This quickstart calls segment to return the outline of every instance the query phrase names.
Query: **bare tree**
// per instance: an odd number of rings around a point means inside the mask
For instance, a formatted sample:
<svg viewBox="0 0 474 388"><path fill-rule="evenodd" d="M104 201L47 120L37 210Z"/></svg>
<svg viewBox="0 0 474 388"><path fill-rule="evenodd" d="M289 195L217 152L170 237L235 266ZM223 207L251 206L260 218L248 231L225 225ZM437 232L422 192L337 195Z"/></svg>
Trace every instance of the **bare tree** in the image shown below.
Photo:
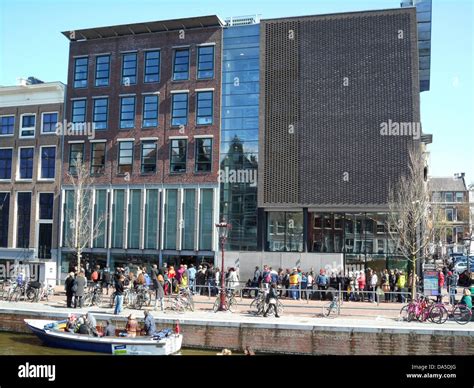
<svg viewBox="0 0 474 388"><path fill-rule="evenodd" d="M408 168L407 174L401 176L398 182L389 192L389 213L387 223L389 234L394 243L398 252L408 260L411 265L412 276L411 293L413 299L416 294L416 267L417 259L425 257L427 253L427 249L432 242L433 232L433 222L431 216L432 208L430 204L430 195L425 178L425 157L421 149L412 148L409 153Z"/></svg>
<svg viewBox="0 0 474 388"><path fill-rule="evenodd" d="M81 259L83 250L91 245L92 242L103 234L101 227L105 218L103 214L99 215L94 221L93 187L94 181L86 164L82 162L80 153L72 163L72 168L67 174L68 183L72 186L73 198L73 208L66 211L66 219L69 220L69 225L65 225L72 231L69 233L65 233L65 246L74 249L77 259L77 266L79 271L81 267Z"/></svg>

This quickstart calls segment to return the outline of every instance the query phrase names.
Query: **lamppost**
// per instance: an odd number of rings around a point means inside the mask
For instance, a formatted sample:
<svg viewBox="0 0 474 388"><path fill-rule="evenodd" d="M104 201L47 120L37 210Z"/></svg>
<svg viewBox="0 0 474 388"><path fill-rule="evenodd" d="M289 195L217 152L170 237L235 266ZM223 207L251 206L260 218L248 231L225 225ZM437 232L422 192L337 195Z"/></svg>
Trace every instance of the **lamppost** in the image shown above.
<svg viewBox="0 0 474 388"><path fill-rule="evenodd" d="M226 301L225 303L226 295L225 285L224 262L224 249L225 243L227 239L229 229L231 229L231 224L228 224L223 218L220 223L214 225L218 228L218 229L222 260L221 273L221 286L220 303L218 311L227 311Z"/></svg>
<svg viewBox="0 0 474 388"><path fill-rule="evenodd" d="M470 253L470 249L472 241L472 235L469 235L461 240L463 241L466 247L467 253L467 268L470 279L471 277L471 270Z"/></svg>

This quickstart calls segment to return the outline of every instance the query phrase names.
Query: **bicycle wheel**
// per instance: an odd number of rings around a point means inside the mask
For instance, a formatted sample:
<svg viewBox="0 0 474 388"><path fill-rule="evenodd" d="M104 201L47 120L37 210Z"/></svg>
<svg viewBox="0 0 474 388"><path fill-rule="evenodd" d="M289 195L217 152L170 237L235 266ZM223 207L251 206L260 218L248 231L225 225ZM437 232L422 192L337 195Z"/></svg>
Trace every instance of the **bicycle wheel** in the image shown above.
<svg viewBox="0 0 474 388"><path fill-rule="evenodd" d="M194 311L194 302L192 297L188 296L186 299L187 307L188 307L190 311Z"/></svg>
<svg viewBox="0 0 474 388"><path fill-rule="evenodd" d="M102 297L100 293L97 293L95 296L94 300L94 304L99 307L101 306L102 302Z"/></svg>
<svg viewBox="0 0 474 388"><path fill-rule="evenodd" d="M220 304L220 299L219 297L217 298L216 299L213 306L213 311L216 312L218 311Z"/></svg>
<svg viewBox="0 0 474 388"><path fill-rule="evenodd" d="M278 300L277 305L278 314L280 315L282 314L284 310L284 305L280 302L282 301Z"/></svg>
<svg viewBox="0 0 474 388"><path fill-rule="evenodd" d="M434 323L439 324L445 323L448 317L448 313L446 309L443 305L438 304L434 304L429 308L428 315L428 320Z"/></svg>
<svg viewBox="0 0 474 388"><path fill-rule="evenodd" d="M453 310L453 317L456 322L463 325L468 323L471 319L472 315L472 311L468 308L465 306L461 305L457 305Z"/></svg>
<svg viewBox="0 0 474 388"><path fill-rule="evenodd" d="M330 302L322 307L322 313L324 317L329 317L333 309L333 302Z"/></svg>
<svg viewBox="0 0 474 388"><path fill-rule="evenodd" d="M109 300L109 304L110 308L113 308L115 303L115 297L116 297L115 293L116 292L112 293Z"/></svg>
<svg viewBox="0 0 474 388"><path fill-rule="evenodd" d="M33 302L35 301L36 297L36 290L31 288L27 291L26 296L27 300Z"/></svg>
<svg viewBox="0 0 474 388"><path fill-rule="evenodd" d="M86 307L90 307L92 304L92 295L89 293L85 295L83 299L83 305Z"/></svg>
<svg viewBox="0 0 474 388"><path fill-rule="evenodd" d="M228 301L228 310L232 312L233 312L233 306L234 308L237 304L237 303L236 299L232 296L231 296Z"/></svg>

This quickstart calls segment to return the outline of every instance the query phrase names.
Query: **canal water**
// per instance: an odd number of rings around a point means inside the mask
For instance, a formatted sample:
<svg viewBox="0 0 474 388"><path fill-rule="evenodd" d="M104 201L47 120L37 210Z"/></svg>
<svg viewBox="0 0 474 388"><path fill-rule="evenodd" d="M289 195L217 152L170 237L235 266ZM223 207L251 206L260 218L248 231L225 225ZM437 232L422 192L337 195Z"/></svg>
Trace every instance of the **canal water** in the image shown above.
<svg viewBox="0 0 474 388"><path fill-rule="evenodd" d="M94 353L47 347L34 335L30 334L22 334L6 332L0 332L0 355L87 355L91 354L98 355L101 353ZM189 349L182 349L180 353L182 355L214 355L218 352L216 351Z"/></svg>

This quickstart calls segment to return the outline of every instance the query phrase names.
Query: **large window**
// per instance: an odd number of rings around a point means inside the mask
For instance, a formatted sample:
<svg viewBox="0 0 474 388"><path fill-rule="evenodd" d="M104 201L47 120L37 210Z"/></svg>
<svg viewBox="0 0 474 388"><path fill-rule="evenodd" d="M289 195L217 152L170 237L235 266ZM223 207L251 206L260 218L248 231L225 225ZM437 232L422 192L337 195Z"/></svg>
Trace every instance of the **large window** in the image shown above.
<svg viewBox="0 0 474 388"><path fill-rule="evenodd" d="M13 151L10 147L9 149L3 148L4 149L0 149L0 180L3 179L7 180L11 179L12 159L13 153ZM1 207L1 203L0 201L0 205Z"/></svg>
<svg viewBox="0 0 474 388"><path fill-rule="evenodd" d="M51 113L43 113L42 116L42 127L41 132L46 134L47 133L55 133L56 131L56 127L58 120L58 114L57 112L53 112Z"/></svg>
<svg viewBox="0 0 474 388"><path fill-rule="evenodd" d="M173 93L172 96L172 114L171 125L174 126L187 125L188 105L188 93Z"/></svg>
<svg viewBox="0 0 474 388"><path fill-rule="evenodd" d="M119 144L118 167L118 173L121 174L132 173L133 159L133 141L120 141Z"/></svg>
<svg viewBox="0 0 474 388"><path fill-rule="evenodd" d="M104 173L105 167L106 142L95 142L91 144L91 175L100 175Z"/></svg>
<svg viewBox="0 0 474 388"><path fill-rule="evenodd" d="M124 239L124 235L125 203L125 190L114 190L114 194L112 214L113 214L112 225L112 248L123 248Z"/></svg>
<svg viewBox="0 0 474 388"><path fill-rule="evenodd" d="M180 80L189 80L189 51L188 47L183 49L179 49L175 50L174 62L173 69L173 80L177 81Z"/></svg>
<svg viewBox="0 0 474 388"><path fill-rule="evenodd" d="M197 79L209 79L214 77L214 45L210 46L200 46L198 49L198 66Z"/></svg>
<svg viewBox="0 0 474 388"><path fill-rule="evenodd" d="M84 123L86 120L86 102L85 98L80 100L73 100L72 103L72 122L75 123Z"/></svg>
<svg viewBox="0 0 474 388"><path fill-rule="evenodd" d="M9 228L10 222L9 217L10 211L9 213L10 199L10 193L0 193L0 247L4 248L8 247L8 238Z"/></svg>
<svg viewBox="0 0 474 388"><path fill-rule="evenodd" d="M268 212L267 235L267 250L272 251L295 252L303 252L303 213L289 212Z"/></svg>
<svg viewBox="0 0 474 388"><path fill-rule="evenodd" d="M156 141L150 140L152 141L142 141L141 168L141 173L143 174L152 173L156 173L157 150L157 146Z"/></svg>
<svg viewBox="0 0 474 388"><path fill-rule="evenodd" d="M5 135L12 135L14 132L14 130L15 116L4 116L0 118L0 136Z"/></svg>
<svg viewBox="0 0 474 388"><path fill-rule="evenodd" d="M30 244L30 232L31 210L31 192L17 192L17 208L16 212L17 220L17 248L29 248Z"/></svg>
<svg viewBox="0 0 474 388"><path fill-rule="evenodd" d="M445 209L446 217L446 221L450 221L450 222L454 221L454 210L452 209Z"/></svg>
<svg viewBox="0 0 474 388"><path fill-rule="evenodd" d="M159 208L158 206L159 202L159 191L155 189L151 189L146 191L145 218L145 244L144 249L157 249L158 234Z"/></svg>
<svg viewBox="0 0 474 388"><path fill-rule="evenodd" d="M165 211L165 230L164 249L176 249L177 218L178 202L177 190L166 190Z"/></svg>
<svg viewBox="0 0 474 388"><path fill-rule="evenodd" d="M110 55L102 55L96 57L96 67L95 82L95 86L107 86L109 85L110 63Z"/></svg>
<svg viewBox="0 0 474 388"><path fill-rule="evenodd" d="M211 125L213 122L213 91L203 91L201 92L197 92L197 98L196 121L198 125Z"/></svg>
<svg viewBox="0 0 474 388"><path fill-rule="evenodd" d="M456 192L456 202L463 202L464 200L464 193L462 192Z"/></svg>
<svg viewBox="0 0 474 388"><path fill-rule="evenodd" d="M107 219L107 190L96 190L95 195L94 218L94 224L96 227L98 232L93 242L93 246L97 248L105 248L106 241ZM100 142L95 144L101 144Z"/></svg>
<svg viewBox="0 0 474 388"><path fill-rule="evenodd" d="M213 219L213 189L201 189L201 193L200 214L199 216L200 220L200 227L199 250L212 250L212 235L214 226Z"/></svg>
<svg viewBox="0 0 474 388"><path fill-rule="evenodd" d="M127 86L131 84L136 84L137 62L137 53L129 53L123 55L122 76L122 85Z"/></svg>
<svg viewBox="0 0 474 388"><path fill-rule="evenodd" d="M83 88L87 87L88 69L88 59L87 57L83 57L81 58L75 58L74 79L74 88Z"/></svg>
<svg viewBox="0 0 474 388"><path fill-rule="evenodd" d="M49 259L51 258L52 237L53 229L53 215L54 193L39 193L39 207L38 240L38 258Z"/></svg>
<svg viewBox="0 0 474 388"><path fill-rule="evenodd" d="M84 159L83 160L84 150L84 143L71 143L70 145L69 160L69 172L73 175L77 174L76 173L76 164L78 160L82 162Z"/></svg>
<svg viewBox="0 0 474 388"><path fill-rule="evenodd" d="M445 202L453 202L453 193L451 192L445 192Z"/></svg>
<svg viewBox="0 0 474 388"><path fill-rule="evenodd" d="M34 152L34 148L28 148L20 148L20 156L19 175L19 179L32 179L33 174Z"/></svg>
<svg viewBox="0 0 474 388"><path fill-rule="evenodd" d="M182 232L182 249L189 250L195 250L195 230L196 222L195 218L196 208L196 189L184 189L183 214L183 220L184 222Z"/></svg>
<svg viewBox="0 0 474 388"><path fill-rule="evenodd" d="M212 168L212 138L195 138L196 144L195 157L196 155L195 166L196 172L210 172Z"/></svg>
<svg viewBox="0 0 474 388"><path fill-rule="evenodd" d="M25 114L21 116L21 120L20 137L34 137L35 133L36 115L34 114Z"/></svg>
<svg viewBox="0 0 474 388"><path fill-rule="evenodd" d="M41 172L40 179L55 179L55 173L56 151L56 147L41 147Z"/></svg>
<svg viewBox="0 0 474 388"><path fill-rule="evenodd" d="M103 130L107 129L108 109L108 98L94 98L93 115L93 125L94 129L99 130Z"/></svg>
<svg viewBox="0 0 474 388"><path fill-rule="evenodd" d="M121 97L120 114L120 128L123 129L134 128L135 114L135 96L131 96L127 97Z"/></svg>
<svg viewBox="0 0 474 388"><path fill-rule="evenodd" d="M141 213L141 190L135 189L130 191L129 209L128 220L128 243L127 248L132 249L139 249L140 245Z"/></svg>
<svg viewBox="0 0 474 388"><path fill-rule="evenodd" d="M170 164L170 173L181 173L186 172L186 159L187 139L172 139L171 142L171 148L170 153L171 151Z"/></svg>
<svg viewBox="0 0 474 388"><path fill-rule="evenodd" d="M154 127L158 126L158 107L159 99L158 95L145 95L143 99L143 111L142 126L143 128Z"/></svg>
<svg viewBox="0 0 474 388"><path fill-rule="evenodd" d="M63 246L71 247L71 243L73 243L74 229L74 190L64 190L64 199L63 232Z"/></svg>
<svg viewBox="0 0 474 388"><path fill-rule="evenodd" d="M147 51L145 54L145 67L144 82L146 83L159 82L160 76L160 50L156 51Z"/></svg>
<svg viewBox="0 0 474 388"><path fill-rule="evenodd" d="M52 193L40 193L39 196L39 219L42 220L53 220L53 214L54 194Z"/></svg>

